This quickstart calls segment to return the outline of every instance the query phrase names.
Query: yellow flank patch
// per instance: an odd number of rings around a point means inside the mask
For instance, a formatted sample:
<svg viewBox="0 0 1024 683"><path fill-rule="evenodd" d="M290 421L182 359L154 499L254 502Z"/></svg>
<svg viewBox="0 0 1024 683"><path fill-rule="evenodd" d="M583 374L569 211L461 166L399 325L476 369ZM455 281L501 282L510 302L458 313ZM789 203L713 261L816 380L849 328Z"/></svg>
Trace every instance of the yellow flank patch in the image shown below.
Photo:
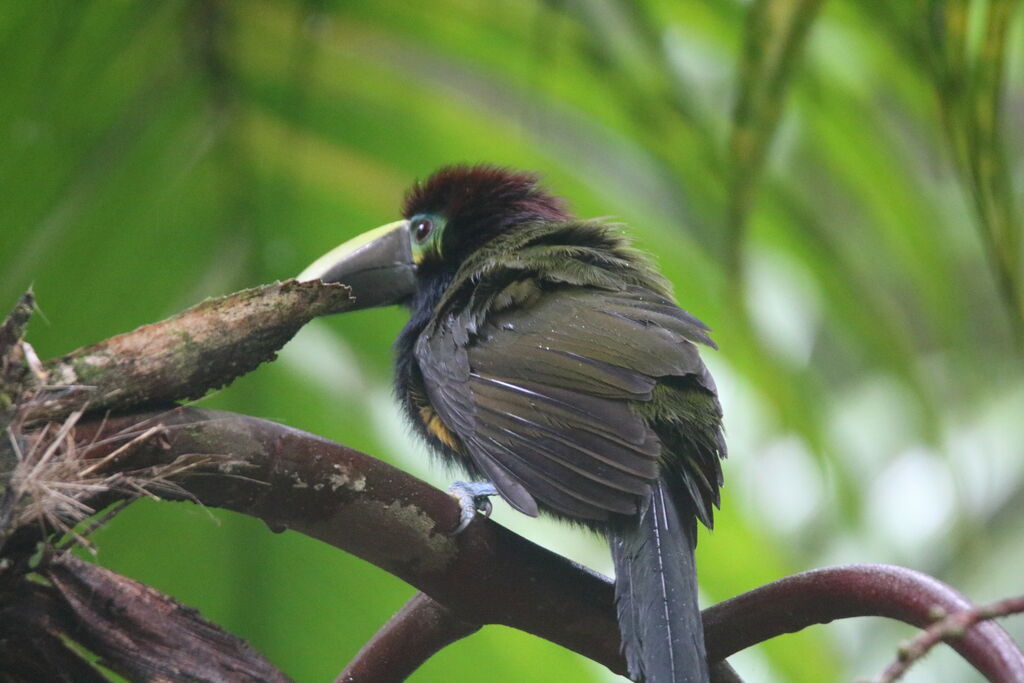
<svg viewBox="0 0 1024 683"><path fill-rule="evenodd" d="M420 406L419 412L422 420L428 431L443 443L454 450L461 451L461 445L458 439L444 424L440 418L430 405Z"/></svg>

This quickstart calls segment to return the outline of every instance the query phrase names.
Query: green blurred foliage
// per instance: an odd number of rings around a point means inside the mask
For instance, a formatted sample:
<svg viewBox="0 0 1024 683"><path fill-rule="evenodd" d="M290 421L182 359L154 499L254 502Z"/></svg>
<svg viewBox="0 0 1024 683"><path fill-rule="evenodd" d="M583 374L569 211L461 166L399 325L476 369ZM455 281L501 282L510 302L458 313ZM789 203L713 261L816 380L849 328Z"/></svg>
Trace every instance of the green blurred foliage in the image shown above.
<svg viewBox="0 0 1024 683"><path fill-rule="evenodd" d="M709 355L726 407L732 453L719 523L699 545L700 583L710 603L785 574L840 561L905 563L953 582L980 601L1019 591L1024 507L1023 241L1018 211L1024 180L1024 20L1017 0L922 0L888 3L806 0L605 0L378 2L168 0L160 2L51 0L0 4L0 188L0 303L33 284L41 307L29 339L44 358L166 316L207 296L291 276L328 247L396 216L403 188L445 162L485 161L535 169L584 216L611 216L631 225L639 245L656 254L684 306L714 327L722 351ZM299 681L329 680L411 592L409 587L369 565L293 533L274 534L253 520L183 504L139 503L96 535L99 562L167 591L243 636ZM390 343L403 321L401 310L363 312L312 324L278 360L203 401L206 405L274 419L355 446L441 484L448 479L408 437L389 398ZM734 659L747 681L843 680L878 672L909 630L865 621L821 627L773 641ZM489 628L439 654L413 678L420 681L603 680L611 674L555 646L506 629ZM606 572L609 562L599 540L516 515L499 504L498 521ZM949 653L937 653L907 680L971 680L971 673Z"/></svg>

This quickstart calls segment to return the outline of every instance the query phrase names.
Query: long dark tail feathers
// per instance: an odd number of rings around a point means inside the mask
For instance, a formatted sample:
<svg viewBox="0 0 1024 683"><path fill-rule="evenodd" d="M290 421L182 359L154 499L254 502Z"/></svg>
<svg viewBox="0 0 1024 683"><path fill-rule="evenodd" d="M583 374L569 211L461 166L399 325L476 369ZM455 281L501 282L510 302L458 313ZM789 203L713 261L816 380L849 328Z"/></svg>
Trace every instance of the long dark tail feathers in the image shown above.
<svg viewBox="0 0 1024 683"><path fill-rule="evenodd" d="M630 678L648 683L706 683L709 679L702 624L698 602L694 555L696 524L688 513L680 514L665 483L660 480L653 489L649 507L636 526L618 528L611 536L611 549L616 572L616 599L619 625Z"/></svg>

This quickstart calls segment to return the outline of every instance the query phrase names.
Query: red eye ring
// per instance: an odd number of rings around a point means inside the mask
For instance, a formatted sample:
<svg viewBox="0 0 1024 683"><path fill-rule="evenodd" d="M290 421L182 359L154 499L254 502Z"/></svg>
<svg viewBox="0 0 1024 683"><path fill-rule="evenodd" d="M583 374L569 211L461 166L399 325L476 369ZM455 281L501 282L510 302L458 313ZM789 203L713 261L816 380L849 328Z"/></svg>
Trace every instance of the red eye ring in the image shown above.
<svg viewBox="0 0 1024 683"><path fill-rule="evenodd" d="M414 237L417 242L422 243L430 234L433 228L433 222L427 218L421 218L414 221L412 225L412 232Z"/></svg>

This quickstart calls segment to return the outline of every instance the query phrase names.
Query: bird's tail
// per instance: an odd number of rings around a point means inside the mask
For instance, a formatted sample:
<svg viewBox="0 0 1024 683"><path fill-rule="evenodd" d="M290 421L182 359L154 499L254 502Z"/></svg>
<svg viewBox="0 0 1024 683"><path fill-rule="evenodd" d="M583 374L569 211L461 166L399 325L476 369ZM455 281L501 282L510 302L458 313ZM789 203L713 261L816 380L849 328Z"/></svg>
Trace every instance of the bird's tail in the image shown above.
<svg viewBox="0 0 1024 683"><path fill-rule="evenodd" d="M635 526L617 528L612 535L611 546L616 575L616 602L623 647L631 678L649 683L706 683L709 679L701 616L698 604L694 556L696 521L680 513L665 482L660 479L653 489L649 507Z"/></svg>

